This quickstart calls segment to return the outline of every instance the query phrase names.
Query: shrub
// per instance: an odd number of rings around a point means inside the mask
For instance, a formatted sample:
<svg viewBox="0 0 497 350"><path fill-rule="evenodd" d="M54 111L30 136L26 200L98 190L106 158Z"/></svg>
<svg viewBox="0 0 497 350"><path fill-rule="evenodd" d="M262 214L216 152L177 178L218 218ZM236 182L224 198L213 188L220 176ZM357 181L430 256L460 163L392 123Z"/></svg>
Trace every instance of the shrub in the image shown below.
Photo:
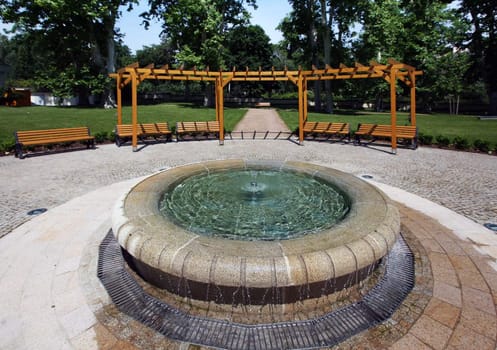
<svg viewBox="0 0 497 350"><path fill-rule="evenodd" d="M108 132L104 131L100 132L98 132L94 134L96 144L97 143L104 143L108 138Z"/></svg>
<svg viewBox="0 0 497 350"><path fill-rule="evenodd" d="M6 141L2 143L0 143L0 152L1 154L13 152L15 147L15 142L13 141Z"/></svg>
<svg viewBox="0 0 497 350"><path fill-rule="evenodd" d="M109 141L114 142L115 142L116 135L114 130L110 132L108 137Z"/></svg>
<svg viewBox="0 0 497 350"><path fill-rule="evenodd" d="M418 139L419 143L423 145L431 145L433 142L433 136L431 135L427 135L420 133L419 132Z"/></svg>
<svg viewBox="0 0 497 350"><path fill-rule="evenodd" d="M454 147L457 149L462 150L466 150L470 148L469 145L469 143L467 139L463 137L456 136L454 139Z"/></svg>
<svg viewBox="0 0 497 350"><path fill-rule="evenodd" d="M436 141L440 148L441 147L448 147L450 143L450 139L447 137L442 135L438 135L437 137L436 135Z"/></svg>
<svg viewBox="0 0 497 350"><path fill-rule="evenodd" d="M474 141L473 145L475 149L481 152L488 153L490 150L490 143L487 141L485 141L478 139Z"/></svg>

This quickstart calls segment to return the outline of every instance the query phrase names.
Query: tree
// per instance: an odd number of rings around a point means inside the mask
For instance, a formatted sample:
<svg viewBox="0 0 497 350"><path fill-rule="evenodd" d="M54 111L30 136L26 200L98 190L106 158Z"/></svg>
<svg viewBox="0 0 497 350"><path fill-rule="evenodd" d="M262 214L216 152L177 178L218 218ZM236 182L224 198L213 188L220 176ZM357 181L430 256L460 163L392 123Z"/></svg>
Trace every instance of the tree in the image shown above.
<svg viewBox="0 0 497 350"><path fill-rule="evenodd" d="M465 45L468 48L471 55L471 63L470 76L472 83L481 79L484 83L486 88L489 101L488 115L497 115L497 11L494 0L486 0L482 1L470 0L463 0L461 5L460 12L467 20L471 27L467 34Z"/></svg>
<svg viewBox="0 0 497 350"><path fill-rule="evenodd" d="M335 66L349 61L349 54L350 40L353 35L352 25L359 20L363 5L363 1L337 0L322 0L318 2L309 0L289 0L293 10L288 17L280 23L279 28L283 33L289 51L289 55L305 67L326 65ZM330 114L333 110L333 103L331 82L327 81L325 85L326 95L326 109ZM316 81L314 87L315 103L317 111L321 109L320 92L320 82Z"/></svg>
<svg viewBox="0 0 497 350"><path fill-rule="evenodd" d="M223 45L227 32L234 27L248 23L249 14L244 5L255 6L255 0L171 0L167 1L157 0L149 0L150 10L142 15L145 20L146 26L150 19L154 17L163 21L164 36L171 40L171 44L176 53L176 61L187 66L197 66L197 68L209 68L215 70L225 68L224 59L224 49Z"/></svg>
<svg viewBox="0 0 497 350"><path fill-rule="evenodd" d="M292 12L279 24L278 28L282 31L285 42L286 40L289 57L294 59L294 61L305 68L311 68L312 65L319 66L319 60L318 56L319 50L318 33L317 29L319 26L319 8L314 0L288 0L292 7ZM320 87L320 82L315 80L314 87L315 105L316 110L321 110Z"/></svg>
<svg viewBox="0 0 497 350"><path fill-rule="evenodd" d="M157 18L163 22L164 36L169 40L176 53L174 58L178 64L188 67L196 67L200 69L206 69L217 70L226 68L225 60L226 52L224 45L228 31L237 26L248 24L249 14L244 5L255 6L256 0L149 0L150 10L143 15L146 25L151 18ZM207 89L206 104L213 105L213 89Z"/></svg>
<svg viewBox="0 0 497 350"><path fill-rule="evenodd" d="M94 0L82 2L73 0L0 0L0 17L5 22L14 24L15 32L27 34L36 38L45 58L43 76L38 80L43 81L56 92L68 95L79 94L83 102L89 93L99 93L107 90L105 98L106 103L113 104L112 96L107 81L107 74L115 71L115 26L116 20L121 14L118 7L125 5L133 6L138 0Z"/></svg>
<svg viewBox="0 0 497 350"><path fill-rule="evenodd" d="M243 70L247 68L251 70L270 70L272 66L272 47L270 43L270 38L267 36L262 27L250 25L248 26L239 26L234 28L227 33L225 44L227 54L224 60L227 67L232 67L238 70ZM235 85L239 91L243 91L246 96L254 97L259 96L264 92L264 88L261 84L249 83L240 83ZM266 82L265 87L269 86Z"/></svg>
<svg viewBox="0 0 497 350"><path fill-rule="evenodd" d="M447 60L458 46L457 44L460 39L464 26L460 19L448 5L450 1L444 0L381 0L374 2L369 2L364 17L364 26L360 41L356 47L358 56L363 60L376 60L385 64L387 58L393 58L399 61L404 62L424 71L424 75L417 82L418 89L417 98L429 109L438 99L445 99L448 94L449 86L460 86L464 79L460 71L465 69L464 60L459 60L462 56L457 56L458 59L451 62ZM382 82L371 83L368 91L374 91L377 109L381 108L382 97L386 95L388 87ZM453 67L447 67L448 63Z"/></svg>

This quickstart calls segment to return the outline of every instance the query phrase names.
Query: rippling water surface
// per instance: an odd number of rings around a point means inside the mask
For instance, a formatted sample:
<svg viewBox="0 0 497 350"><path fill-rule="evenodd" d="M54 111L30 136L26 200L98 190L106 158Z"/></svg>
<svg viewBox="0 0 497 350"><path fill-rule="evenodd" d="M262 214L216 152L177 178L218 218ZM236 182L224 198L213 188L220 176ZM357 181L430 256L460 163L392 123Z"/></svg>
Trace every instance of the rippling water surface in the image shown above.
<svg viewBox="0 0 497 350"><path fill-rule="evenodd" d="M318 178L314 178L306 174L286 171L264 170L240 170L236 171L226 171L189 177L165 194L160 204L161 213L177 224L195 233L232 239L247 240L274 240L291 239L332 227L346 215L349 209L349 201L335 186Z"/></svg>

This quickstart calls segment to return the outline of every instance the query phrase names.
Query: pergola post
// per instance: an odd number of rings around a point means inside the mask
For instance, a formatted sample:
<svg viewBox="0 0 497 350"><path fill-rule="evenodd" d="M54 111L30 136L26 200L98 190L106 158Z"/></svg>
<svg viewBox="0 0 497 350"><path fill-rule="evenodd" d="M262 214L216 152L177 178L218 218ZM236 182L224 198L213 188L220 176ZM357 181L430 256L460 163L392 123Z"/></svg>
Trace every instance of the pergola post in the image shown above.
<svg viewBox="0 0 497 350"><path fill-rule="evenodd" d="M121 83L122 78L121 74L118 74L116 78L117 86L116 92L117 112L117 124L120 125L122 124L122 81Z"/></svg>
<svg viewBox="0 0 497 350"><path fill-rule="evenodd" d="M308 88L307 80L304 76L303 81L303 121L304 123L307 121L308 117L308 96L307 92Z"/></svg>
<svg viewBox="0 0 497 350"><path fill-rule="evenodd" d="M396 109L397 109L396 97L397 69L392 67L390 73L390 101L391 121L392 135L391 142L392 152L395 154L397 151L397 113Z"/></svg>
<svg viewBox="0 0 497 350"><path fill-rule="evenodd" d="M221 74L220 77L215 81L216 87L216 119L219 123L220 128L219 131L219 144L224 146L224 89L223 82Z"/></svg>
<svg viewBox="0 0 497 350"><path fill-rule="evenodd" d="M415 70L409 70L409 77L411 82L410 89L410 122L412 126L416 126L416 75L414 71Z"/></svg>
<svg viewBox="0 0 497 350"><path fill-rule="evenodd" d="M299 144L303 146L304 140L304 110L305 106L304 91L304 79L301 73L301 71L299 71L298 79L297 83L298 89L299 114Z"/></svg>
<svg viewBox="0 0 497 350"><path fill-rule="evenodd" d="M136 70L132 69L134 70L131 70L132 90L132 148L133 152L137 152L137 141L138 143L137 134L137 126L138 122L137 109L137 88L138 84Z"/></svg>

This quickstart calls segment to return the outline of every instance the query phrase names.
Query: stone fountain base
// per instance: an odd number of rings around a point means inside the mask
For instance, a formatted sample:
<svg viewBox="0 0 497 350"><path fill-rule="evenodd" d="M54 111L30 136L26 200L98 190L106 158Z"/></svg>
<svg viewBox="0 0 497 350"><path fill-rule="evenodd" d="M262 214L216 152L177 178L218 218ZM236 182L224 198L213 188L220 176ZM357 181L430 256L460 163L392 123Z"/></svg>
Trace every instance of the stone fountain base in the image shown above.
<svg viewBox="0 0 497 350"><path fill-rule="evenodd" d="M149 177L134 187L118 204L113 214L113 232L133 269L148 282L177 296L178 308L188 311L192 309L207 310L212 304L225 305L230 311L235 307L254 310L254 313L263 313L270 309L289 309L289 305L308 304L314 305L326 302L341 290L348 289L368 277L380 261L392 248L399 235L400 225L398 210L381 191L354 176L329 168L306 163L292 162L228 160L200 163L174 168ZM304 173L337 186L349 197L351 203L348 215L338 224L329 229L294 239L274 241L237 241L203 236L188 231L170 221L159 213L158 202L169 189L182 180L193 175L227 170L230 169L266 169Z"/></svg>

